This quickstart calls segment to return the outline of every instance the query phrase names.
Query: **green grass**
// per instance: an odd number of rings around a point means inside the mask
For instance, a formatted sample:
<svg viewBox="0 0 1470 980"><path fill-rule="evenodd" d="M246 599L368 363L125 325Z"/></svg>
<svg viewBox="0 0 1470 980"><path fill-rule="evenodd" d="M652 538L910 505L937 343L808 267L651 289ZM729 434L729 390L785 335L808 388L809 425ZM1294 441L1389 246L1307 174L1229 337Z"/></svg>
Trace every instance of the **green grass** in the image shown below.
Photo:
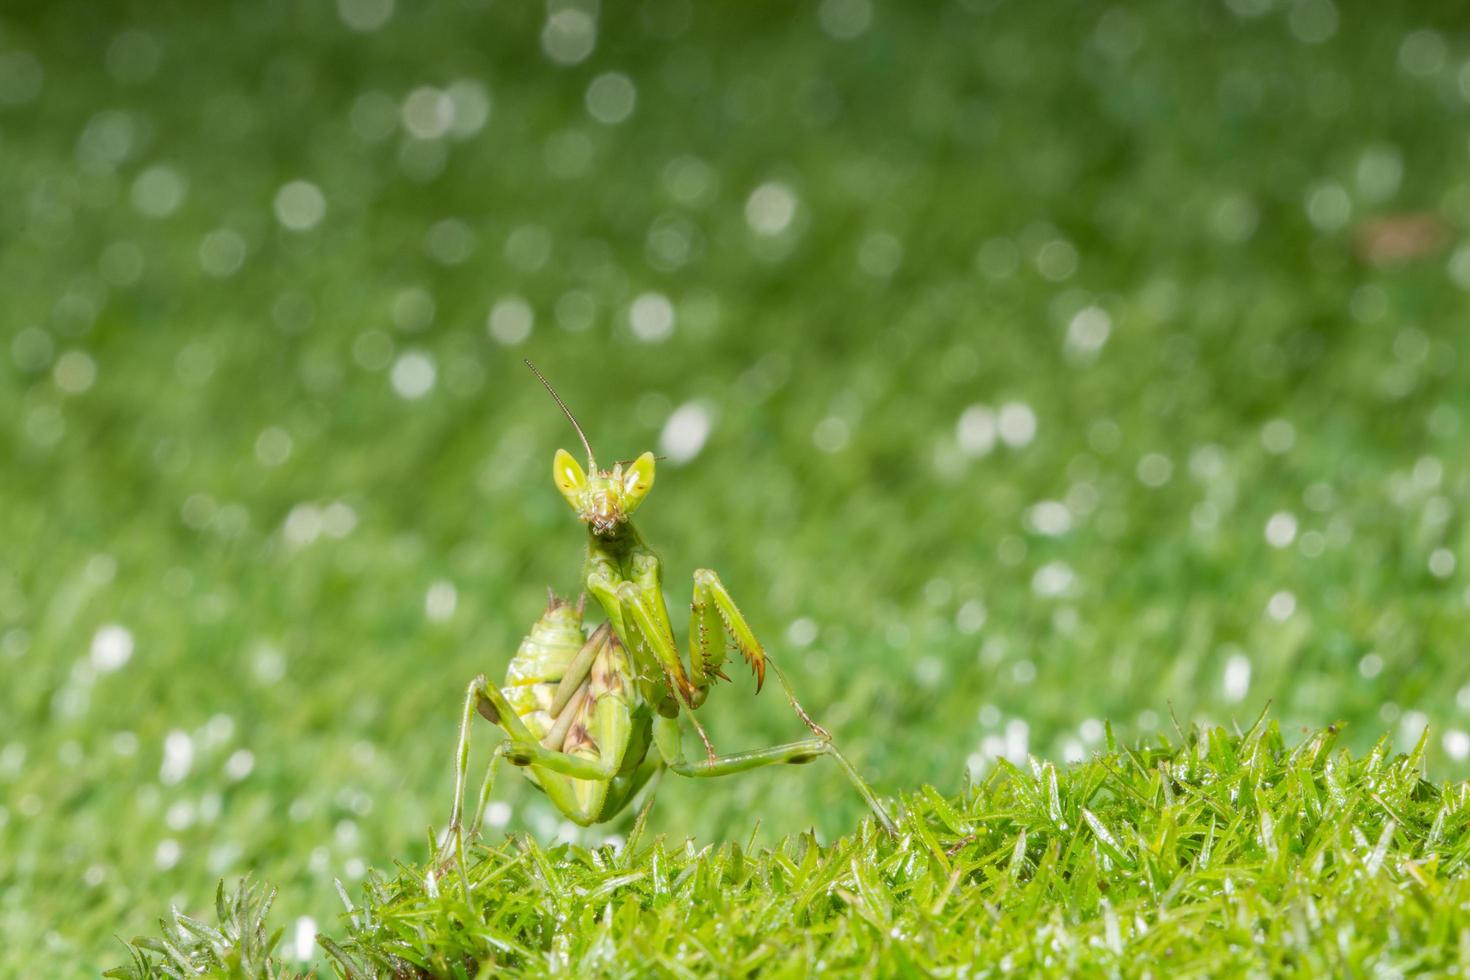
<svg viewBox="0 0 1470 980"><path fill-rule="evenodd" d="M551 587L574 591L582 532L550 483L550 457L575 436L519 361L528 355L558 384L607 459L655 449L680 406L708 412L710 436L693 459L663 462L639 526L664 559L670 608L685 607L693 568L715 567L814 715L882 794L933 784L944 794L1031 754L1062 764L1101 750L1103 718L1130 744L1167 726L1166 702L1188 723L1253 717L1267 701L1287 732L1345 720L1344 743L1361 754L1382 734L1407 752L1429 726L1434 780L1470 776L1470 375L1466 33L1460 2L1329 6L1325 0L1209 0L1102 6L1008 0L873 3L867 29L844 41L822 27L845 3L604 1L586 61L558 65L542 52L547 5L506 0L399 0L379 31L354 31L338 13L363 1L17 0L0 11L0 976L94 976L171 904L194 909L220 878L270 880L289 938L304 919L325 927L370 868L424 861L424 829L447 821L460 699L469 677L499 673ZM666 780L646 832L713 848L733 839L768 847L808 828L834 842L861 821L864 807L831 766L703 782ZM777 744L802 733L781 699L737 676L700 710L721 752ZM630 825L572 829L522 779L496 789L505 832L594 849ZM1426 213L1443 241L1398 265L1363 261L1355 244L1367 222ZM637 103L622 122L599 121L587 107L611 72L627 76ZM284 223L295 180L319 187L327 207L314 228ZM630 323L656 293L674 310L672 333L648 341ZM460 128L436 135L434 89L457 93ZM514 297L535 313L528 336L504 319ZM986 440L998 412L1011 438Z"/></svg>
<svg viewBox="0 0 1470 980"><path fill-rule="evenodd" d="M825 846L807 832L768 848L634 837L620 847L545 846L524 834L478 848L463 880L453 869L403 866L391 880L374 875L325 942L339 976L372 977L738 975L977 976L1003 974L1074 976L1354 976L1453 975L1470 965L1470 785L1425 780L1425 739L1409 754L1393 755L1386 738L1358 759L1339 746L1335 727L1288 744L1276 724L1262 720L1245 733L1195 728L1173 745L1162 739L1063 768L1033 758L1024 766L1001 764L982 784L952 797L928 787L902 797L903 834L890 839L871 822ZM225 962L230 944L185 921L166 956L139 952L135 964L110 975L131 979L170 975L167 965ZM276 975L261 967L242 976Z"/></svg>

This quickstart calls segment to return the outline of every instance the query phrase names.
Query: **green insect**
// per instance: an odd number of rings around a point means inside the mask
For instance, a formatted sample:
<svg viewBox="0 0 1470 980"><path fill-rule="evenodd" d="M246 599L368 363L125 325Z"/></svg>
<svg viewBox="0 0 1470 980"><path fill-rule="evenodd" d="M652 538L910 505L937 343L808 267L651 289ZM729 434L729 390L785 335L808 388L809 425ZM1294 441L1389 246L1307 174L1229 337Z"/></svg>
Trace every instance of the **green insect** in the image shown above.
<svg viewBox="0 0 1470 980"><path fill-rule="evenodd" d="M575 428L589 459L586 472L564 449L554 454L553 478L557 488L588 528L587 555L580 582L585 594L574 606L551 594L548 607L521 644L501 688L479 675L468 686L457 754L455 801L446 846L455 845L463 855L463 812L471 729L476 712L500 727L508 738L495 745L469 832L476 834L501 758L519 767L570 820L586 827L615 817L651 779L666 769L678 775L695 778L724 776L774 764L803 764L824 756L835 760L887 832L896 833L895 823L864 780L802 707L776 663L767 654L718 576L708 568L695 571L688 670L680 657L662 591L662 564L629 520L654 485L655 458L651 452L607 470L600 469L580 425L548 381L527 361ZM723 679L728 637L754 671L759 692L768 669L775 674L792 708L814 737L764 749L718 756L693 711L703 704L714 681ZM687 716L703 743L706 758L691 760L684 754L680 716ZM594 598L607 620L588 634L582 624L586 593Z"/></svg>

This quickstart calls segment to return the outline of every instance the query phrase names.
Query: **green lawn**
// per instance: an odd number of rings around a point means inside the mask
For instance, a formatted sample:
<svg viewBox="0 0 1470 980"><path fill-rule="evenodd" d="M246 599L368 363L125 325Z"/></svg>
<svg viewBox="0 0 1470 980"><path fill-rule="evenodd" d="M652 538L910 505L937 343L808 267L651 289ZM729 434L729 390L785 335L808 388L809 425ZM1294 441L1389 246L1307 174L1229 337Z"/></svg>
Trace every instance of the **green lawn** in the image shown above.
<svg viewBox="0 0 1470 980"><path fill-rule="evenodd" d="M550 482L551 453L576 437L520 361L529 356L555 381L606 458L668 454L639 525L664 558L671 609L685 608L695 567L716 567L813 712L885 795L933 784L946 799L1034 756L1083 781L1109 721L1125 746L1183 724L1248 724L1266 704L1288 734L1343 721L1346 747L1412 749L1428 725L1427 775L1438 782L1470 775L1470 340L1463 326L1470 279L1470 40L1456 4L1334 6L1326 0L1249 0L1107 8L1004 2L702 5L669 0L587 7L475 1L21 3L0 11L0 823L0 975L94 976L169 909L207 911L217 880L251 872L281 889L274 913L290 940L317 927L338 938L336 878L357 895L369 870L426 861L425 829L447 820L458 709L469 677L500 671L552 587L574 590L583 534ZM666 779L644 837L728 861L730 840L766 847L807 830L840 857L865 810L834 768L813 767L696 784ZM631 819L579 833L512 774L501 780L489 868L529 833L562 863L630 831ZM738 676L700 712L728 751L800 735L781 699ZM1361 837L1333 836L1344 861L1370 859L1383 825L1365 816ZM1398 261L1365 254L1388 239L1383 218L1420 233ZM1429 879L1463 898L1460 864L1444 862ZM1012 899L955 890L954 909ZM1394 859L1377 865L1405 890L1414 875ZM1112 927L1092 904L1077 933Z"/></svg>

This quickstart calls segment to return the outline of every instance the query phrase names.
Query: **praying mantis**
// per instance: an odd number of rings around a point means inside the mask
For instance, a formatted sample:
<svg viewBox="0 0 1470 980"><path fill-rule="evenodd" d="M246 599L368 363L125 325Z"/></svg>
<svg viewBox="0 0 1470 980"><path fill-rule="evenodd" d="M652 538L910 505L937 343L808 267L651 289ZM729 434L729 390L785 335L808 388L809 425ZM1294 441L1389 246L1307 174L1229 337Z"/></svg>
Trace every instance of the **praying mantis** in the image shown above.
<svg viewBox="0 0 1470 980"><path fill-rule="evenodd" d="M494 746L468 832L477 836L500 760L518 766L567 818L582 827L613 820L663 770L689 778L721 777L773 765L807 763L823 757L833 758L887 833L897 835L896 825L864 779L802 707L784 674L766 651L715 571L695 570L687 669L679 653L662 590L663 564L629 520L653 488L656 457L650 452L601 470L580 424L550 383L528 359L527 364L571 422L587 454L586 471L564 448L556 451L551 472L555 486L587 528L587 550L581 577L582 598L571 604L550 591L547 608L523 640L500 687L477 675L467 687L455 763L455 800L444 848L455 847L463 862L465 794L472 726L477 712L507 736ZM717 680L730 680L723 671L728 637L754 673L758 693L769 670L812 737L768 748L718 755L695 714ZM687 717L706 750L703 760L685 757L681 719ZM583 623L588 594L606 619L588 634Z"/></svg>

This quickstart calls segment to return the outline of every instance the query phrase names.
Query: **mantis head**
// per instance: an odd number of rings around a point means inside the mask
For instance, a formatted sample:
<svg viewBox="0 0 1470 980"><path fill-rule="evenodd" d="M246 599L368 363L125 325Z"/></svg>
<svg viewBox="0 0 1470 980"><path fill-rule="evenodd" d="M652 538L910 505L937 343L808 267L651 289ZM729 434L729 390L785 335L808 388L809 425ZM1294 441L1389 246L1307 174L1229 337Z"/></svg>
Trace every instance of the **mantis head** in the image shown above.
<svg viewBox="0 0 1470 980"><path fill-rule="evenodd" d="M612 535L625 523L647 495L654 481L655 459L651 452L646 452L630 463L619 462L610 470L599 470L589 452L589 469L586 473L569 452L563 449L557 451L553 463L553 477L558 489L580 518L598 536Z"/></svg>
<svg viewBox="0 0 1470 980"><path fill-rule="evenodd" d="M580 425L552 386L528 359L527 364L550 393L574 427L587 453L588 465L586 472L566 450L558 449L553 461L553 477L557 488L581 519L598 536L614 535L646 497L654 482L655 456L647 451L631 462L617 462L610 471L598 468L589 443Z"/></svg>

